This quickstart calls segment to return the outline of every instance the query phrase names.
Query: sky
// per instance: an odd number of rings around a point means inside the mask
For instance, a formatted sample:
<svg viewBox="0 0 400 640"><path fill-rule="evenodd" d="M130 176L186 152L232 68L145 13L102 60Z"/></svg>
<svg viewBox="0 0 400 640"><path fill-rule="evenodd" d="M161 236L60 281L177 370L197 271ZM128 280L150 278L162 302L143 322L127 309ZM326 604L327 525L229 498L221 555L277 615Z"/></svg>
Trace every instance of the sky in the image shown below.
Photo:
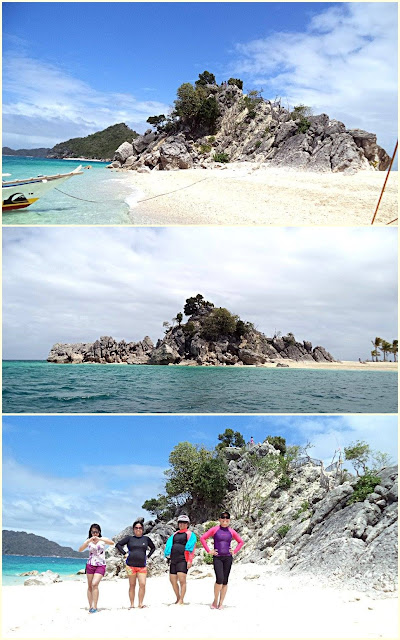
<svg viewBox="0 0 400 640"><path fill-rule="evenodd" d="M3 358L45 360L54 343L93 342L101 336L111 336L115 339L138 342L148 335L154 342L163 335L163 322L172 320L183 309L186 299L199 293L216 306L226 308L270 337L278 330L284 335L291 331L299 341L310 340L314 346L324 346L337 360L371 359L372 341L378 336L390 342L397 337L397 229L389 227L351 228L275 228L255 227L87 228L3 228L3 272L8 274L3 283Z"/></svg>
<svg viewBox="0 0 400 640"><path fill-rule="evenodd" d="M85 540L90 523L98 521L105 536L114 536L140 516L150 519L150 514L140 508L144 501L164 492L164 472L168 467L168 455L179 442L186 441L212 449L218 442L218 435L229 428L242 433L247 443L252 435L256 442L261 442L269 435L279 435L285 438L288 445L304 445L309 442L313 445L309 450L311 457L323 460L326 467L331 463L335 451L359 440L367 442L373 450L387 453L394 464L397 460L397 421L396 416L174 416L3 416L3 528L40 535L60 544L76 548ZM345 463L346 468L352 472L351 463Z"/></svg>
<svg viewBox="0 0 400 640"><path fill-rule="evenodd" d="M347 127L364 129L377 134L379 144L392 156L397 134L397 3L239 2L228 3L52 2L4 2L3 6L3 145L18 148L50 147L71 137L84 136L122 121L140 133L149 127L146 121L149 116L167 113L173 105L177 88L184 82L194 82L204 69L214 73L218 84L232 76L244 80L244 90L262 89L264 98L282 97L282 105L292 107L301 103L310 106L315 114L325 113L344 122Z"/></svg>

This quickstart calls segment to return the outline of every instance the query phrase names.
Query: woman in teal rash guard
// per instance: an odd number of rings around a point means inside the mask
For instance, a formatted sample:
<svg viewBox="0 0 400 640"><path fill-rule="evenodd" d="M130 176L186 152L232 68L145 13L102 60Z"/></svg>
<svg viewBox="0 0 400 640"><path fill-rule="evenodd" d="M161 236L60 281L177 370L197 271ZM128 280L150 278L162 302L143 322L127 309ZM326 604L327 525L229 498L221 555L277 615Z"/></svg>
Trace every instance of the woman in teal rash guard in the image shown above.
<svg viewBox="0 0 400 640"><path fill-rule="evenodd" d="M186 591L186 577L188 570L192 566L192 562L195 552L195 547L197 539L195 534L188 529L190 522L188 515L180 515L178 518L178 531L168 538L165 549L164 554L170 561L170 581L176 596L176 600L175 604L183 605Z"/></svg>

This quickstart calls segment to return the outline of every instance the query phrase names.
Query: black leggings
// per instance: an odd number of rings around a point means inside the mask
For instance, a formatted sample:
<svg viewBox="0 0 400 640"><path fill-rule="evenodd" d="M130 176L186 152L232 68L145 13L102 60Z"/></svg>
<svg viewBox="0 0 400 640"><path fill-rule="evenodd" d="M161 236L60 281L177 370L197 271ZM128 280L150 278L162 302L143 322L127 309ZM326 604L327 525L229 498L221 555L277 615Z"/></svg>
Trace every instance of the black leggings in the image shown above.
<svg viewBox="0 0 400 640"><path fill-rule="evenodd" d="M232 556L213 556L213 562L216 579L217 584L227 585L233 559Z"/></svg>

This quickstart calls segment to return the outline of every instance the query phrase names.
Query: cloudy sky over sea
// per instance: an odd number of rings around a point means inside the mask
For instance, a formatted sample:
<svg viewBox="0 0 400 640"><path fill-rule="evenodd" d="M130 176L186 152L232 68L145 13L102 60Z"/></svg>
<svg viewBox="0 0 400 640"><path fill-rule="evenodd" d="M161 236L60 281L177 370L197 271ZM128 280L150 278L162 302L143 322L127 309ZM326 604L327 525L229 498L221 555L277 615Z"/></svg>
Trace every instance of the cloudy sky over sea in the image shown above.
<svg viewBox="0 0 400 640"><path fill-rule="evenodd" d="M397 3L306 3L298 2L224 3L56 2L44 3L4 2L3 7L3 144L15 148L50 147L71 137L84 136L119 122L124 122L141 133L149 126L145 123L149 116L165 113L172 107L178 86L185 82L194 82L205 69L214 73L218 84L232 76L244 79L244 90L263 89L263 98L281 97L283 105L291 108L300 103L311 106L315 114L324 112L344 122L348 128L360 128L376 133L380 143L391 156L397 136Z"/></svg>
<svg viewBox="0 0 400 640"><path fill-rule="evenodd" d="M284 335L291 331L299 341L310 340L314 346L323 345L336 359L353 360L371 358L372 340L378 336L390 342L397 337L397 228L197 228L193 227L157 228L82 228L4 228L3 233L3 272L7 274L3 284L3 358L8 359L45 359L54 343L92 342L104 335L136 342L149 335L154 342L163 335L163 321L170 322L183 308L186 298L200 293L217 307L225 307L270 337L278 330Z"/></svg>
<svg viewBox="0 0 400 640"><path fill-rule="evenodd" d="M242 433L247 443L253 435L255 442L261 442L269 435L285 436L288 445L312 443L309 453L313 458L324 460L325 467L331 463L335 452L359 440L366 441L373 450L387 453L394 464L397 460L397 416L160 416L102 416L6 416L3 421L3 528L34 533L59 543L77 548L85 538L89 525L93 522L99 522L105 535L114 536L131 523L137 515L150 516L140 508L144 501L164 492L164 470L168 468L168 456L179 441L186 441L212 448L218 443L218 435L229 428ZM344 465L351 471L350 462Z"/></svg>

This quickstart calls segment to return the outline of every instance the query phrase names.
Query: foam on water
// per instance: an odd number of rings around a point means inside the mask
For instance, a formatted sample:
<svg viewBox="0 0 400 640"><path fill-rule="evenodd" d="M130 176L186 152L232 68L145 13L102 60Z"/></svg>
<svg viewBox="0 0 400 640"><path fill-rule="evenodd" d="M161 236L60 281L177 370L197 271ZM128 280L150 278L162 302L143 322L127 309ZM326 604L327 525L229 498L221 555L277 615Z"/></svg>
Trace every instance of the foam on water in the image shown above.
<svg viewBox="0 0 400 640"><path fill-rule="evenodd" d="M18 179L41 175L51 175L59 173L68 173L81 164L82 166L91 165L91 170L84 170L83 175L72 178L47 194L36 203L27 209L3 214L3 224L26 224L30 225L43 224L67 224L71 225L94 224L130 224L130 205L125 200L138 197L138 193L127 174L106 169L107 163L84 161L67 162L55 159L3 156L3 171L11 174L12 178Z"/></svg>

